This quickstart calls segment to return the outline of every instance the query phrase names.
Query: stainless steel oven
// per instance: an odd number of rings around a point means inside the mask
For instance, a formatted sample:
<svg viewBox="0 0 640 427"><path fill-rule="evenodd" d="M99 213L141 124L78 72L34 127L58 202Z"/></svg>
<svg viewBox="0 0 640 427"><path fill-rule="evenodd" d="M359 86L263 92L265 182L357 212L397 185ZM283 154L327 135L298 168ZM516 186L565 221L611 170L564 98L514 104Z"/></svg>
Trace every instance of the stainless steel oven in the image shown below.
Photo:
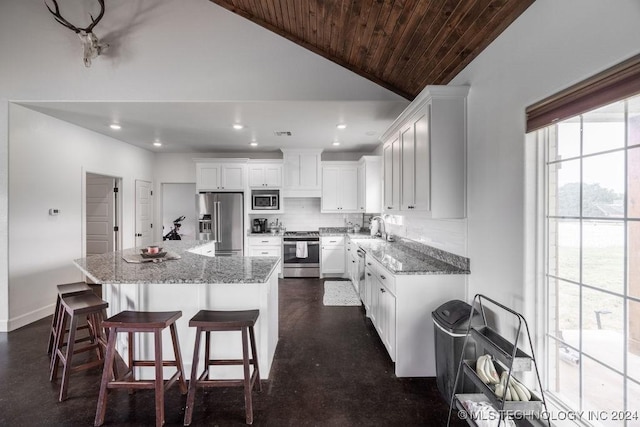
<svg viewBox="0 0 640 427"><path fill-rule="evenodd" d="M283 277L319 277L320 273L319 269L320 265L320 251L319 236L318 232L286 232L283 238L283 249L282 253L283 263Z"/></svg>

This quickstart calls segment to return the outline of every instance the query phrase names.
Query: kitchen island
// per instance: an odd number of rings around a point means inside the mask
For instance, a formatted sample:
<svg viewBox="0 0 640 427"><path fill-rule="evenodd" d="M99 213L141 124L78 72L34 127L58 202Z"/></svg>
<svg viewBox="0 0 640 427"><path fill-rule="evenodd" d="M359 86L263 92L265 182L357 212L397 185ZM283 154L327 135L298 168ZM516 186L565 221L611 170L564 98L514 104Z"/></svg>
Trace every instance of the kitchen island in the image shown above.
<svg viewBox="0 0 640 427"><path fill-rule="evenodd" d="M258 357L261 378L268 378L278 339L278 277L279 257L217 257L207 256L207 247L212 242L196 241L165 241L157 244L172 257L179 258L156 262L132 263L125 260L137 257L140 253L140 247L83 258L73 261L89 279L102 285L102 296L109 304L108 312L110 316L125 310L148 311L182 311L182 316L176 323L185 372L190 374L195 338L195 329L188 326L189 321L200 309L219 310L237 310L260 309L260 316L255 327ZM242 348L240 334L231 332L217 332L212 335L212 354L215 358L230 359L242 359ZM136 358L153 358L153 338L151 334L136 334ZM242 378L242 366L216 366L211 368L211 376L219 378ZM163 340L163 353L170 358L173 354L169 333L166 329L166 336ZM126 355L128 343L123 333L118 342L118 352ZM142 378L153 376L152 368L138 368ZM172 374L167 370L167 379Z"/></svg>

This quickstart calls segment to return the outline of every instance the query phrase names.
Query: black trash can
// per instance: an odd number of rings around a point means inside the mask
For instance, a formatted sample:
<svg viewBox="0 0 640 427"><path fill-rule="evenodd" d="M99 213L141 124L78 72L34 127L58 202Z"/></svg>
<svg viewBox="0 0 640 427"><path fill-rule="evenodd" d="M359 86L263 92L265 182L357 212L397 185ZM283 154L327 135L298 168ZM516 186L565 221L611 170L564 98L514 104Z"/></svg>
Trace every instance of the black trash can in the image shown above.
<svg viewBox="0 0 640 427"><path fill-rule="evenodd" d="M434 335L436 359L436 375L438 390L449 404L454 390L454 385L464 343L472 307L464 301L452 300L443 304L431 313L435 331ZM475 386L469 381L464 381L464 376L460 373L458 393L475 393ZM472 339L468 339L464 359L475 359L475 346ZM480 315L474 312L474 319Z"/></svg>

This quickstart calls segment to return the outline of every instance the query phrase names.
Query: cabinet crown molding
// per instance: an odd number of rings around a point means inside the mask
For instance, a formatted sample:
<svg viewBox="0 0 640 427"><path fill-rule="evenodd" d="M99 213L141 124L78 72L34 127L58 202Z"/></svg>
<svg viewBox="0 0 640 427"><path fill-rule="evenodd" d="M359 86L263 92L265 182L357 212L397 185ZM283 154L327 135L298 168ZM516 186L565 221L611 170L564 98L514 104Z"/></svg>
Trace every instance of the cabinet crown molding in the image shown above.
<svg viewBox="0 0 640 427"><path fill-rule="evenodd" d="M457 98L466 97L471 87L467 86L427 85L416 97L381 136L380 139L383 143L389 140L389 139L393 134L398 132L401 126L412 116L419 110L425 106L432 98Z"/></svg>
<svg viewBox="0 0 640 427"><path fill-rule="evenodd" d="M193 158L192 160L197 163L248 163L249 159L247 158Z"/></svg>

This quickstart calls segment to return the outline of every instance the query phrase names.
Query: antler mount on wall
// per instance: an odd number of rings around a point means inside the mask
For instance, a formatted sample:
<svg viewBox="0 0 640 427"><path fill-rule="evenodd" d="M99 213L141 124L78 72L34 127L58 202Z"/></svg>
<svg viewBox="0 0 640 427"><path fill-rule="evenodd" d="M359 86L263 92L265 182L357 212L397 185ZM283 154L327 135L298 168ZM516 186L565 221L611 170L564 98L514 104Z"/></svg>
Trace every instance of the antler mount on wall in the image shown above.
<svg viewBox="0 0 640 427"><path fill-rule="evenodd" d="M47 8L55 18L57 22L75 32L81 40L83 45L83 60L86 67L90 67L93 58L95 58L102 53L105 52L109 45L105 43L101 43L97 37L93 32L93 29L103 17L105 10L104 0L97 0L101 8L97 17L95 18L90 14L91 20L91 24L83 29L75 26L65 19L60 13L59 6L56 0L52 0L54 8L53 10L49 6L45 0L45 4Z"/></svg>

